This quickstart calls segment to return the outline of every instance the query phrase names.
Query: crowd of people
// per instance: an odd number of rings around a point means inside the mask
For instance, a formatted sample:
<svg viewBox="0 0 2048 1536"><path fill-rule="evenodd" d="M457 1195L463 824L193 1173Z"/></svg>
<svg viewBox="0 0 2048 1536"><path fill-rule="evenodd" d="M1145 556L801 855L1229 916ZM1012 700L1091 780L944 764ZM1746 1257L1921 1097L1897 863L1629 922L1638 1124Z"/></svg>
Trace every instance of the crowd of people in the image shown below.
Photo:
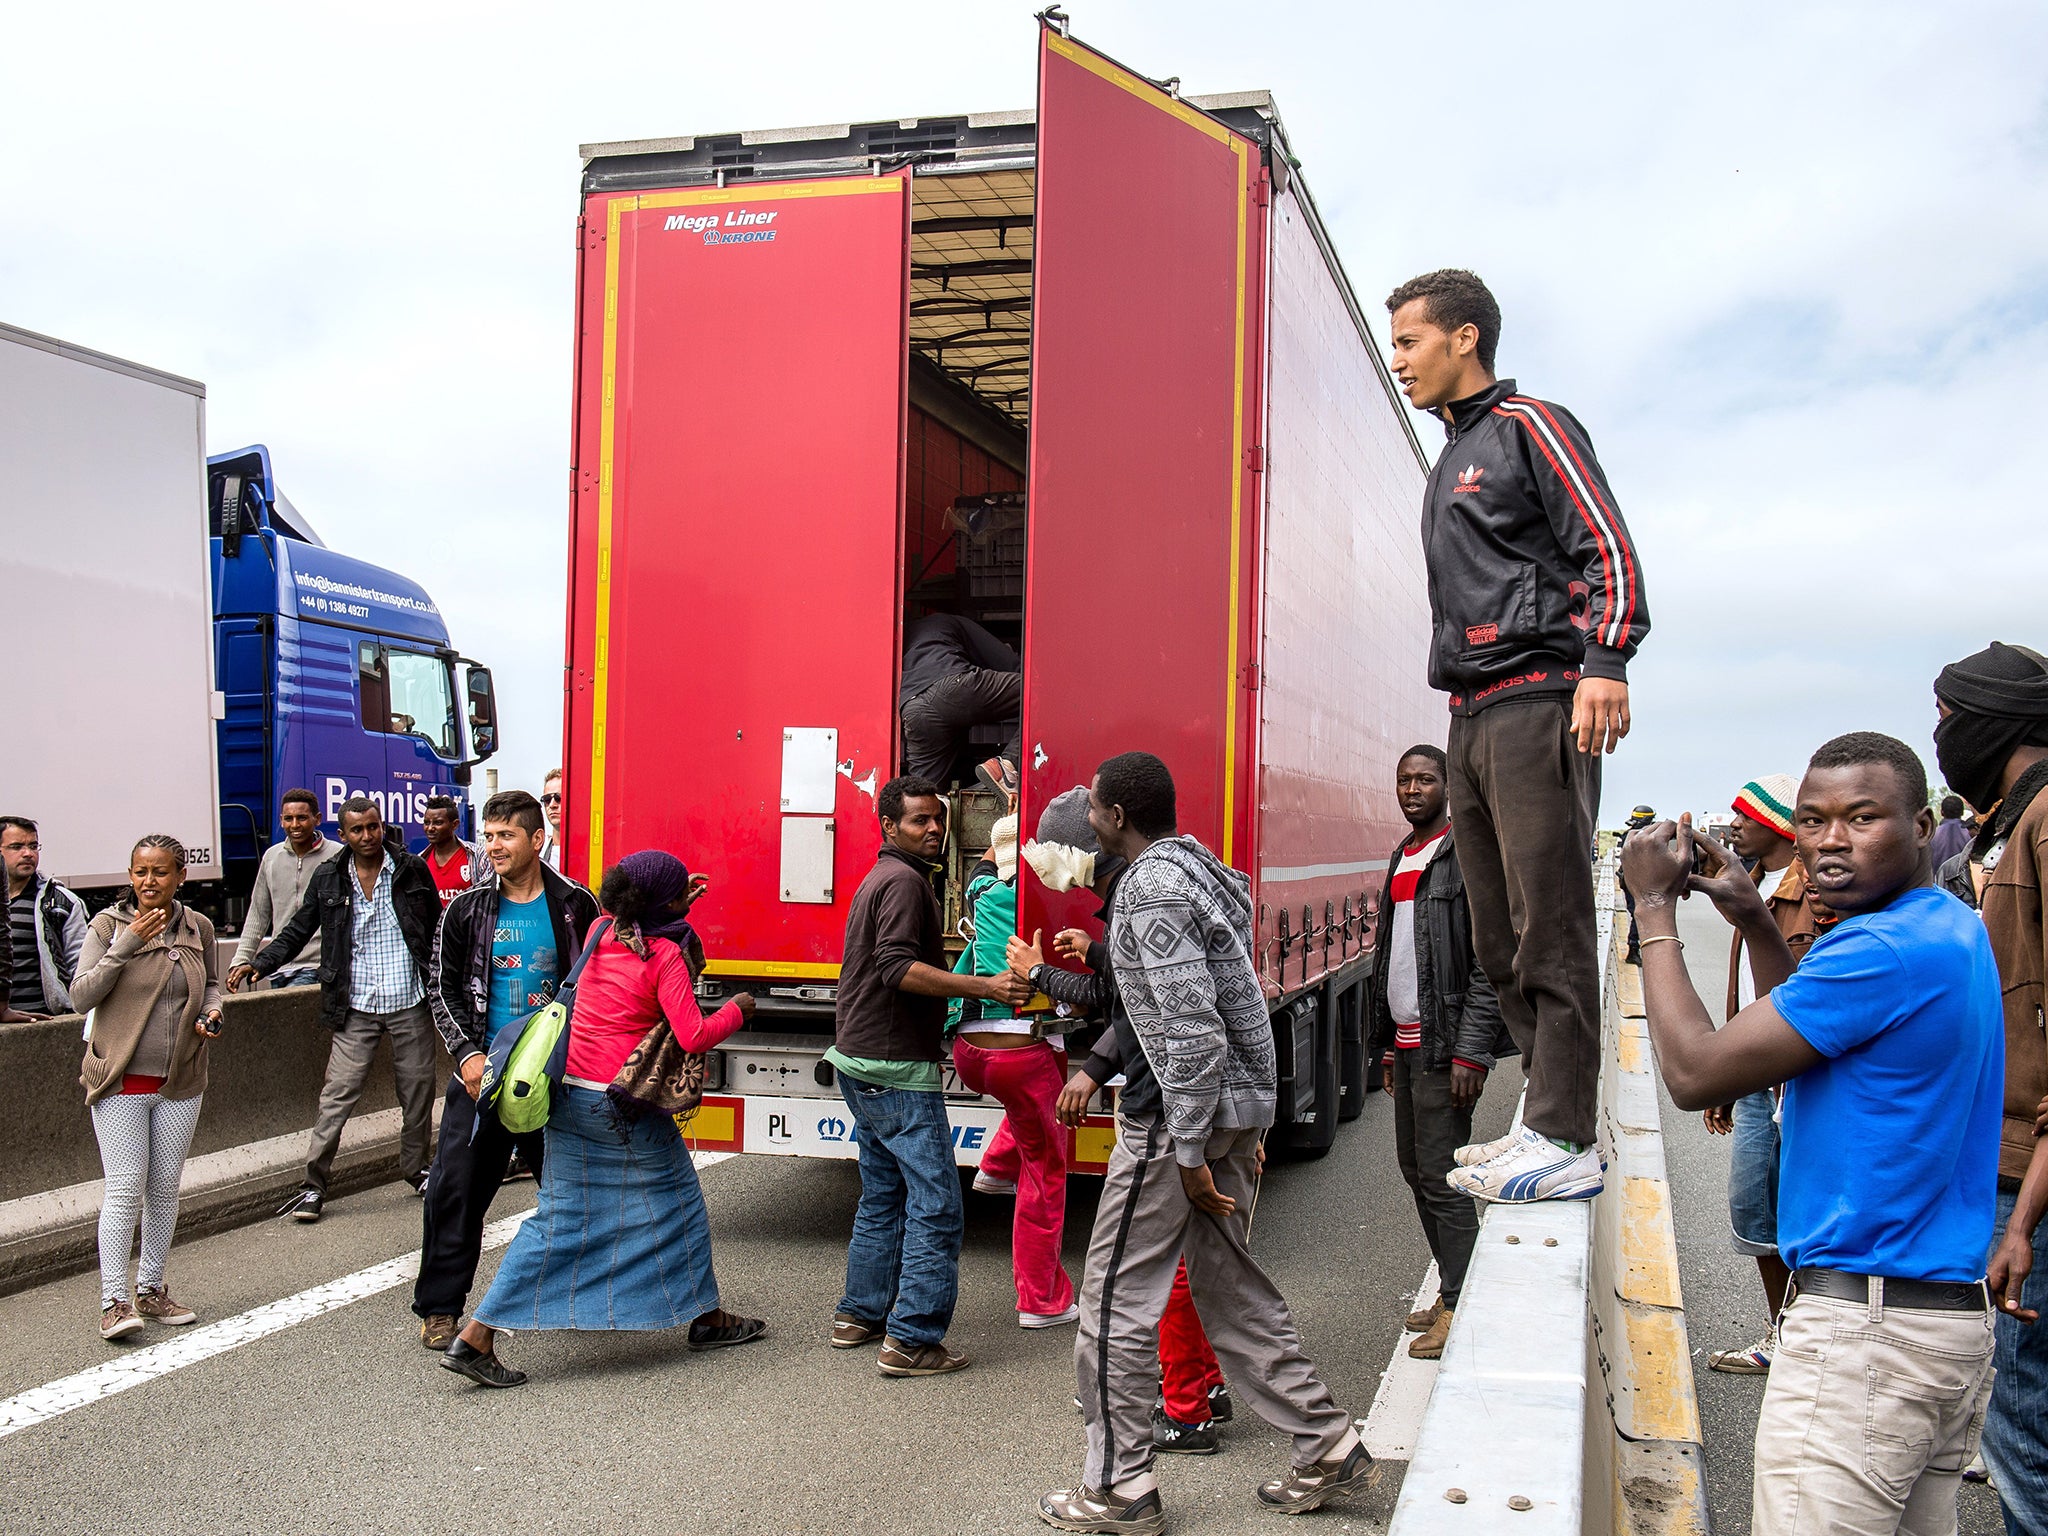
<svg viewBox="0 0 2048 1536"><path fill-rule="evenodd" d="M1156 1533L1167 1520L1156 1457L1211 1452L1237 1397L1292 1440L1290 1466L1255 1490L1264 1506L1297 1514L1366 1485L1374 1463L1303 1346L1285 1299L1250 1249L1250 1219L1279 1088L1247 878L1179 828L1174 777L1150 752L1121 752L1018 825L1017 656L966 621L938 614L909 627L899 702L908 770L878 792L879 856L849 905L827 1065L857 1132L859 1184L842 1294L819 1333L893 1377L944 1377L971 1364L951 1342L965 1219L942 1083L945 1063L1006 1112L971 1187L1014 1198L1012 1267L1019 1326L1074 1330L1075 1401L1085 1421L1081 1478L1039 1500L1039 1517L1065 1531ZM1997 644L1941 672L1934 749L1951 793L1935 816L1920 756L1894 738L1859 731L1822 744L1801 777L1761 773L1738 790L1726 843L1638 807L1620 856L1652 1038L1670 1097L1732 1140L1729 1223L1764 1290L1760 1337L1714 1353L1714 1369L1768 1378L1756 1436L1754 1530L1952 1531L1958 1482L1981 1448L2013 1533L2048 1534L2048 1339L2024 1293L2048 1200L2041 871L2048 839L2048 664L2025 648ZM225 978L207 918L178 902L185 850L157 835L136 843L125 897L97 917L40 873L34 822L0 816L10 920L0 927L0 1013L92 1010L82 1080L105 1167L100 1332L111 1340L196 1317L165 1285L178 1187L227 993L251 983L316 985L332 1045L302 1185L281 1215L319 1221L340 1139L379 1042L389 1040L401 1111L400 1172L424 1198L419 1337L446 1368L491 1389L527 1380L497 1350L505 1329L686 1329L692 1349L746 1345L769 1325L722 1307L703 1196L673 1111L702 1093L702 1059L754 1014L744 993L703 1014L695 985L708 960L689 914L709 883L665 849L629 854L592 891L560 873L560 770L542 788L491 795L467 844L454 801L428 802L422 850L408 851L367 797L341 804L332 842L310 792L289 792ZM1603 758L1631 728L1627 667L1650 628L1640 559L1580 423L1493 373L1500 310L1472 273L1437 271L1390 296L1394 377L1448 435L1426 490L1421 529L1433 618L1429 681L1450 697L1448 740L1406 749L1388 786L1406 823L1373 910L1366 1053L1393 1104L1395 1155L1441 1283L1404 1318L1416 1358L1440 1357L1452 1335L1485 1204L1592 1200L1607 1182L1599 1131L1599 973L1591 860ZM977 775L1011 804L961 896L963 946L952 962L934 877L952 820L944 791L977 724L1003 738ZM561 1004L568 1016L545 1127L513 1130L491 1105L504 1042ZM1114 1085L1116 1131L1078 1285L1063 1261L1067 1132ZM1706 897L1735 929L1718 1022L1681 961L1676 902ZM538 1178L538 1201L472 1313L487 1211L519 1164ZM1047 891L1092 893L1097 926L1023 934L1016 885L1024 866ZM1474 1104L1509 1055L1527 1079L1522 1115L1507 1136L1473 1144ZM1102 1025L1078 1066L1066 1042L1083 1020Z"/></svg>

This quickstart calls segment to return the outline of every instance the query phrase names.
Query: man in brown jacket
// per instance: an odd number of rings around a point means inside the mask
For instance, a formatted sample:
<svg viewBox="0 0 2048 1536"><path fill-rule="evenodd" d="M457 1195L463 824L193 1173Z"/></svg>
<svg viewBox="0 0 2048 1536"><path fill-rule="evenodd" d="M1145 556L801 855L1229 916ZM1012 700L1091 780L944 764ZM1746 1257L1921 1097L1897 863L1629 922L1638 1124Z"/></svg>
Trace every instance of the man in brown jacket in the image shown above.
<svg viewBox="0 0 2048 1536"><path fill-rule="evenodd" d="M2048 1204L2048 1140L2036 1137L2036 1115L2048 1090L2048 1036L2044 1036L2043 981L2048 935L2040 882L2048 853L2048 705L2048 664L2033 650L1993 642L1987 649L1943 669L1935 683L1939 719L1934 738L1943 777L1982 815L1973 843L1937 871L1938 883L1980 911L2000 970L2005 1022L2005 1079L1997 1212L1988 1278L1997 1307L1994 1386L1981 1451L2001 1496L2009 1531L2048 1534L2048 1326L2035 1323L2045 1290L2039 1283L2025 1291Z"/></svg>
<svg viewBox="0 0 2048 1536"><path fill-rule="evenodd" d="M1767 1326L1757 1343L1717 1351L1709 1357L1710 1369L1735 1374L1762 1375L1769 1371L1774 1353L1776 1323L1785 1303L1789 1274L1777 1247L1777 1195L1780 1148L1775 1092L1768 1089L1704 1112L1709 1133L1733 1135L1728 1204L1734 1248L1756 1259L1767 1301ZM1732 803L1731 847L1748 869L1796 963L1833 918L1814 902L1806 873L1795 853L1792 810L1799 786L1790 776L1775 773L1746 783ZM1757 997L1742 935L1736 932L1731 939L1725 1017L1731 1019Z"/></svg>

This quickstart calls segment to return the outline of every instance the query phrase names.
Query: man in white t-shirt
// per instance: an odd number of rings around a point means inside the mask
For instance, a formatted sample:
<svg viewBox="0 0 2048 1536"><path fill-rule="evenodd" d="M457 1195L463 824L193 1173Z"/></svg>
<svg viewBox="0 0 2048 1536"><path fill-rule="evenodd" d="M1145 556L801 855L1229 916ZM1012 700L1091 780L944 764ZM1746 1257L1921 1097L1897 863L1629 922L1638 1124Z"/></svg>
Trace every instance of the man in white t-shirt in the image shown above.
<svg viewBox="0 0 2048 1536"><path fill-rule="evenodd" d="M1765 1090L1705 1112L1705 1125L1712 1134L1733 1134L1729 1203L1733 1247L1756 1259L1767 1302L1767 1327L1757 1343L1715 1351L1709 1358L1710 1368L1720 1372L1757 1375L1768 1373L1774 1353L1776 1321L1785 1303L1789 1275L1776 1246L1780 1145L1774 1092ZM1775 774L1747 782L1732 802L1734 817L1728 843L1749 871L1797 961L1831 919L1810 900L1808 881L1795 853L1793 813L1798 785L1789 775ZM1731 942L1725 1017L1731 1018L1756 1000L1757 994L1744 940L1738 931Z"/></svg>
<svg viewBox="0 0 2048 1536"><path fill-rule="evenodd" d="M1406 751L1396 766L1396 797L1412 833L1389 857L1389 875L1376 913L1375 954L1367 1001L1368 1061L1384 1050L1383 1087L1395 1100L1397 1158L1439 1269L1439 1299L1410 1313L1405 1326L1418 1334L1408 1352L1417 1359L1435 1359L1442 1354L1476 1238L1479 1218L1471 1199L1448 1183L1456 1149L1470 1141L1474 1107L1497 1056L1514 1052L1493 987L1473 954L1469 911L1446 806L1446 755L1432 745L1419 745Z"/></svg>

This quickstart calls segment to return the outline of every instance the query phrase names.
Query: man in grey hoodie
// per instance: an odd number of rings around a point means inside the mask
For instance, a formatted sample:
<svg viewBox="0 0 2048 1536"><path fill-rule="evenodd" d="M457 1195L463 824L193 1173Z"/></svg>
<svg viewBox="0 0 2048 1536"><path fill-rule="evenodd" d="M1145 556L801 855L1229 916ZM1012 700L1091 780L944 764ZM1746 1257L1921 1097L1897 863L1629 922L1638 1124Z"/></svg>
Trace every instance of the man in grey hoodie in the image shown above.
<svg viewBox="0 0 2048 1536"><path fill-rule="evenodd" d="M1086 1262L1075 1360L1088 1440L1083 1484L1041 1498L1040 1517L1060 1530L1153 1533L1165 1525L1148 1414L1158 1383L1157 1331L1181 1258L1218 1361L1242 1398L1295 1443L1291 1470L1256 1489L1263 1505L1298 1514L1366 1484L1373 1461L1306 1356L1283 1296L1247 1248L1259 1142L1274 1118L1277 1082L1272 1031L1253 961L1249 881L1192 838L1178 836L1173 778L1158 757L1134 751L1103 762L1089 791L1089 820L1104 853L1130 861L1112 896L1106 947L1119 995L1160 1096L1157 1112L1122 1109Z"/></svg>

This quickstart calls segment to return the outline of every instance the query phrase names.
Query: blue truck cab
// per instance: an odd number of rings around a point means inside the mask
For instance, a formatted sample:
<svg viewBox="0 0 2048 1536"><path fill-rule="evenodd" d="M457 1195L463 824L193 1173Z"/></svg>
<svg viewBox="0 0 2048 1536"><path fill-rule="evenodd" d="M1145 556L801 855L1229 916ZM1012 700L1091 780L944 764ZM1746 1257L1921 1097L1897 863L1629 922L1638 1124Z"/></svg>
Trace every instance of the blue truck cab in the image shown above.
<svg viewBox="0 0 2048 1536"><path fill-rule="evenodd" d="M463 836L473 836L472 768L497 750L495 704L489 670L457 654L434 600L411 578L330 550L277 488L268 448L257 445L209 457L209 503L216 676L225 704L218 731L223 858L229 894L246 896L262 853L278 838L278 799L289 788L305 787L319 797L323 828L337 837L339 807L351 795L368 795L414 848L420 845L425 802L431 795L451 795L461 808Z"/></svg>

